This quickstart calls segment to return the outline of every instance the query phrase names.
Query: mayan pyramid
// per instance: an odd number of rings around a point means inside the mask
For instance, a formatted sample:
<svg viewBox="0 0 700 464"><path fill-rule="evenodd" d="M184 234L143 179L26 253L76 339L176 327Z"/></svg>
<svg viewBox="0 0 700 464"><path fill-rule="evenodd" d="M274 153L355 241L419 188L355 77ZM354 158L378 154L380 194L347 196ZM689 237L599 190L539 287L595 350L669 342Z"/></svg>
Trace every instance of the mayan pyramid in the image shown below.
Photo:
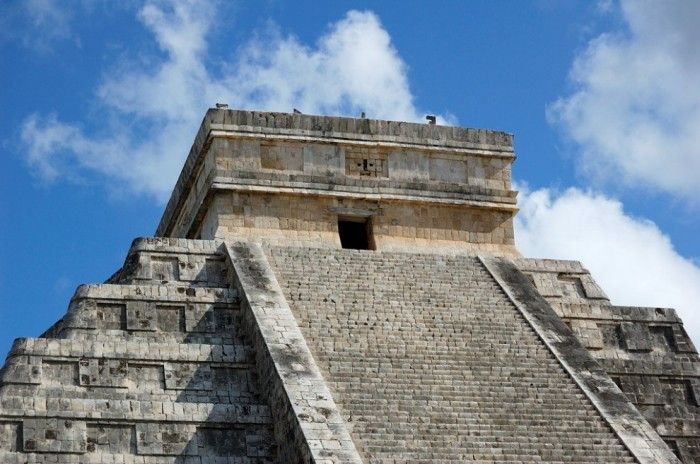
<svg viewBox="0 0 700 464"><path fill-rule="evenodd" d="M200 464L329 463L685 463L700 462L700 361L674 309L615 306L579 262L522 258L515 248L513 230L517 194L511 187L512 136L504 132L378 120L230 110L222 105L207 112L154 237L134 239L122 267L104 283L79 286L64 317L39 337L16 340L0 373L0 463Z"/></svg>

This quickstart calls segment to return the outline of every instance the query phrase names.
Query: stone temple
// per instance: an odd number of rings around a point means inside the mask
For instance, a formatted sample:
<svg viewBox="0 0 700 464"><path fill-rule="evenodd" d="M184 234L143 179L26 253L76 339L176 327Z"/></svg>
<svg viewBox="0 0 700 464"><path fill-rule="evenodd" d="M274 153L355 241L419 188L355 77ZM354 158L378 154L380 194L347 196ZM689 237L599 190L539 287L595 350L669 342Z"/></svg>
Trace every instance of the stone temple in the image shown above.
<svg viewBox="0 0 700 464"><path fill-rule="evenodd" d="M504 132L378 120L230 110L222 105L207 112L154 237L135 239L121 268L104 283L79 286L63 317L38 338L16 339L0 375L0 464L53 463L167 464L360 463L700 463L700 361L674 309L614 306L580 262L522 258L512 235L517 196L511 185L512 136Z"/></svg>

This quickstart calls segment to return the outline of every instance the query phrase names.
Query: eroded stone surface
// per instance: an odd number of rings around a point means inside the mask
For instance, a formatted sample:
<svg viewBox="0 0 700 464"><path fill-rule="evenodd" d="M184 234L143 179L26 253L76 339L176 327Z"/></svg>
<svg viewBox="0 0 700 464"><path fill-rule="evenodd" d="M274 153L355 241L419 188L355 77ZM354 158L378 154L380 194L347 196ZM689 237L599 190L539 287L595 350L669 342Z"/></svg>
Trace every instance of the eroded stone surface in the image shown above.
<svg viewBox="0 0 700 464"><path fill-rule="evenodd" d="M213 109L206 114L154 238L135 239L123 265L106 283L79 286L64 317L38 338L16 340L0 373L0 464L268 464L515 462L677 462L671 451L686 464L700 460L700 371L697 353L673 309L616 307L578 262L516 259L517 268L499 256L518 257L513 235L516 195L511 186L512 135L501 132L379 120ZM377 251L343 250L343 227L363 236L352 245Z"/></svg>

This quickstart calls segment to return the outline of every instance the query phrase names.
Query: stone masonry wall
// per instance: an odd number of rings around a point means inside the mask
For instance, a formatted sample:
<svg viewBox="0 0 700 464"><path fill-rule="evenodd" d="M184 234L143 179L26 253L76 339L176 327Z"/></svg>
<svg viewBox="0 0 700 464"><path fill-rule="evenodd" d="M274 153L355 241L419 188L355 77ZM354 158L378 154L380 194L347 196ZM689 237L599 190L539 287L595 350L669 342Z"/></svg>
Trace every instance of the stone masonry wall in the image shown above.
<svg viewBox="0 0 700 464"><path fill-rule="evenodd" d="M256 117L248 121L241 111L235 117L260 126L215 123L207 119L196 142L183 172L192 176L186 183L182 177L156 233L181 237L231 240L272 236L291 242L322 242L331 247L339 247L337 233L318 234L336 226L339 214L366 217L378 208L385 212L378 249L389 250L427 248L480 250L516 255L511 218L515 211L515 193L511 189L511 164L514 158L509 136L499 133L482 138L482 132L440 127L424 131L421 125L370 121L367 133L361 124L348 125L349 118L327 118L331 131L304 128L305 118L284 118L282 114L267 114L261 119ZM309 211L315 209L324 216L327 205L371 201L374 208L332 214L317 225L321 218L308 218ZM281 127L269 121L288 121ZM218 113L211 113L206 118L218 118ZM245 206L245 214L238 211Z"/></svg>
<svg viewBox="0 0 700 464"><path fill-rule="evenodd" d="M136 240L122 269L105 284L79 287L65 316L41 338L17 340L0 373L0 461L4 464L47 463L144 464L266 464L278 462L272 415L266 398L262 396L254 349L242 327L238 293L228 285L226 264L216 242L163 239Z"/></svg>
<svg viewBox="0 0 700 464"><path fill-rule="evenodd" d="M222 193L215 196L203 221L203 227L206 234L221 238L265 241L278 244L296 244L305 246L339 248L338 218L362 216L370 219L373 238L377 249L387 251L408 251L431 249L437 252L465 252L479 250L486 252L509 254L513 252L513 234L511 214L506 212L486 212L477 208L466 208L447 205L430 207L416 203L342 199L277 194L233 193Z"/></svg>
<svg viewBox="0 0 700 464"><path fill-rule="evenodd" d="M589 272L576 261L533 259L520 259L516 261L521 270L528 274L537 288L606 371L682 461L687 464L700 462L700 358L675 311L671 309L615 306L595 282Z"/></svg>

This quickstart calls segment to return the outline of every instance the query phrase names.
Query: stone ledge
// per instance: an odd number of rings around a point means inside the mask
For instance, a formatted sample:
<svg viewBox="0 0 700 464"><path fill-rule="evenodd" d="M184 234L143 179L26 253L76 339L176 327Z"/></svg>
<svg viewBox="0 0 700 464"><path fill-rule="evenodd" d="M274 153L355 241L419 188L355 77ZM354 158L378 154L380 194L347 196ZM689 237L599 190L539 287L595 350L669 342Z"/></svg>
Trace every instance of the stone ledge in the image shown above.
<svg viewBox="0 0 700 464"><path fill-rule="evenodd" d="M246 363L250 360L251 348L246 345L210 345L189 343L173 346L173 344L129 341L97 342L85 340L29 338L31 339L16 339L7 357L23 356L27 355L54 358L65 358L84 357L91 358L124 359L139 361L154 361L163 362L168 361L189 362Z"/></svg>
<svg viewBox="0 0 700 464"><path fill-rule="evenodd" d="M100 399L50 398L1 396L0 401L0 420L16 420L17 418L40 417L97 421L108 420L190 423L272 424L272 420L269 407L264 405L239 405L204 403L185 403L169 401L151 401Z"/></svg>
<svg viewBox="0 0 700 464"><path fill-rule="evenodd" d="M212 302L228 304L236 303L238 296L236 290L224 288L192 287L181 286L117 284L85 284L78 287L72 299L73 300L89 298L96 299L134 300L153 301L201 302L205 303Z"/></svg>

